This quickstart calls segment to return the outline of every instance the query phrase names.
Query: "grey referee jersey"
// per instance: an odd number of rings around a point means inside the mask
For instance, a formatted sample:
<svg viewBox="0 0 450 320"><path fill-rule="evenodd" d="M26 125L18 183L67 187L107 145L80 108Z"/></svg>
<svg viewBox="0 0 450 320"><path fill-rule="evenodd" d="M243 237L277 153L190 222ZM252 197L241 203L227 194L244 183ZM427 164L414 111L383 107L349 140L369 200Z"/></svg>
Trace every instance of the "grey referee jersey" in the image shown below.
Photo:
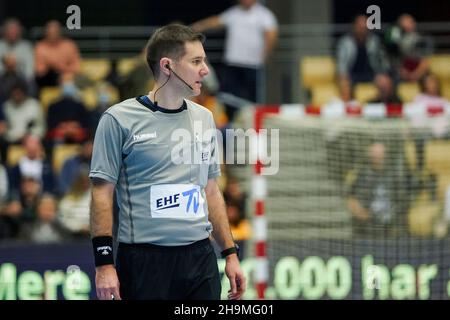
<svg viewBox="0 0 450 320"><path fill-rule="evenodd" d="M208 209L204 189L208 179L218 177L220 173L218 142L212 113L205 108L188 100L184 100L183 107L177 110L167 110L156 107L148 100L134 98L126 100L111 107L102 115L96 131L91 165L90 178L100 178L116 184L116 194L119 208L118 231L118 241L126 243L149 243L169 246L186 245L208 237L213 229L208 219Z"/></svg>

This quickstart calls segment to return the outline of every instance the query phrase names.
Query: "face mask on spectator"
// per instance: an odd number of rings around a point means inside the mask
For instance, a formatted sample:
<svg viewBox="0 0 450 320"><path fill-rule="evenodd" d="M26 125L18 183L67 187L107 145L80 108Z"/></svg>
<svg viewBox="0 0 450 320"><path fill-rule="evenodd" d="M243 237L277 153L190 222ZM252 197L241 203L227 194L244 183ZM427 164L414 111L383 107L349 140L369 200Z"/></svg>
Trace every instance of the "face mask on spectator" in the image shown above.
<svg viewBox="0 0 450 320"><path fill-rule="evenodd" d="M98 101L100 105L105 105L109 104L109 102L110 98L108 93L106 92L101 92L98 97Z"/></svg>
<svg viewBox="0 0 450 320"><path fill-rule="evenodd" d="M76 97L77 93L77 87L72 83L65 83L64 85L63 83L62 92L63 96L74 98Z"/></svg>

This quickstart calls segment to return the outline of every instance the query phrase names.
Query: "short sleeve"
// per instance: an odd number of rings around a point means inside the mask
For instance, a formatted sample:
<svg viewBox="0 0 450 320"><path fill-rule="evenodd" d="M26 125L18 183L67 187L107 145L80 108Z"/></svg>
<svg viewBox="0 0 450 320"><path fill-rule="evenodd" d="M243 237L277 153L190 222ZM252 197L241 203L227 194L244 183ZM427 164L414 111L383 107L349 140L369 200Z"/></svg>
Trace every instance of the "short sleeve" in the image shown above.
<svg viewBox="0 0 450 320"><path fill-rule="evenodd" d="M269 30L276 29L278 28L278 24L277 20L275 16L271 11L267 9L265 12L264 17L262 20L263 27L265 31Z"/></svg>
<svg viewBox="0 0 450 320"><path fill-rule="evenodd" d="M96 132L94 141L92 158L91 163L91 168L89 176L91 178L100 178L113 183L117 182L121 168L122 158L123 132L117 120L111 115L107 113L104 113L99 122Z"/></svg>
<svg viewBox="0 0 450 320"><path fill-rule="evenodd" d="M219 17L221 24L225 25L226 26L230 25L232 22L232 17L234 9L234 7L231 7L220 14Z"/></svg>

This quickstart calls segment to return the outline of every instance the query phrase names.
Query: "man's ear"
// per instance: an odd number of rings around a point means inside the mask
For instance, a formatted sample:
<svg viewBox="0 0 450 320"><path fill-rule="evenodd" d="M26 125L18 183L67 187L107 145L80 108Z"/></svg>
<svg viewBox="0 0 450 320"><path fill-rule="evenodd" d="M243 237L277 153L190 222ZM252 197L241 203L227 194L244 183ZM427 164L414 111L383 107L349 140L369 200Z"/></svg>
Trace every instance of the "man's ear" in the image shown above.
<svg viewBox="0 0 450 320"><path fill-rule="evenodd" d="M171 59L164 57L160 59L160 72L165 74L165 75L169 76L170 73L170 69L166 66L170 66L171 62Z"/></svg>

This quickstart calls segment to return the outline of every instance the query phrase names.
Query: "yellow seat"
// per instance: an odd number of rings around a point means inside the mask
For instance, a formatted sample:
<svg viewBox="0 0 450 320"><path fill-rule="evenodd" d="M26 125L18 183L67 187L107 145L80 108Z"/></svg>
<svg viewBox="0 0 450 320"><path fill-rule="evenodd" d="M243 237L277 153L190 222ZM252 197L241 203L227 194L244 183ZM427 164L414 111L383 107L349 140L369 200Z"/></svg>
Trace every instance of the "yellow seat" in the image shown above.
<svg viewBox="0 0 450 320"><path fill-rule="evenodd" d="M443 97L450 101L450 80L449 80L442 83L441 88L441 93Z"/></svg>
<svg viewBox="0 0 450 320"><path fill-rule="evenodd" d="M106 59L83 59L81 65L81 74L82 74L94 82L102 80L106 78L109 73L111 69L111 62Z"/></svg>
<svg viewBox="0 0 450 320"><path fill-rule="evenodd" d="M97 92L95 88L96 87L87 87L81 91L81 99L87 110L91 110L95 108L97 105L97 99L98 101Z"/></svg>
<svg viewBox="0 0 450 320"><path fill-rule="evenodd" d="M55 173L59 174L65 161L69 158L78 154L79 154L80 151L82 147L78 144L59 144L61 145L56 145L53 150L53 169Z"/></svg>
<svg viewBox="0 0 450 320"><path fill-rule="evenodd" d="M334 59L330 56L306 56L301 59L300 66L301 83L304 88L311 89L315 85L320 84L333 83L335 78L335 73L336 67Z"/></svg>
<svg viewBox="0 0 450 320"><path fill-rule="evenodd" d="M404 151L406 162L410 170L413 170L417 169L417 156L416 145L413 140L406 140L404 144Z"/></svg>
<svg viewBox="0 0 450 320"><path fill-rule="evenodd" d="M426 169L433 173L435 173L437 178L437 191L438 199L442 201L444 199L447 186L450 186L450 141L444 140L433 140L427 142L425 146L425 165Z"/></svg>
<svg viewBox="0 0 450 320"><path fill-rule="evenodd" d="M371 83L356 83L354 89L354 94L355 98L359 103L364 104L376 98L378 93L378 91L375 85Z"/></svg>
<svg viewBox="0 0 450 320"><path fill-rule="evenodd" d="M420 88L418 83L416 82L403 82L405 83L400 83L397 88L397 93L403 103L408 103L414 100L414 99L420 92Z"/></svg>
<svg viewBox="0 0 450 320"><path fill-rule="evenodd" d="M106 88L107 92L108 91L110 98L110 104L112 105L119 102L120 98L119 90L114 86L110 85L109 84Z"/></svg>
<svg viewBox="0 0 450 320"><path fill-rule="evenodd" d="M117 63L117 72L119 76L124 76L128 75L135 66L137 61L136 58L122 58L124 59L119 59Z"/></svg>
<svg viewBox="0 0 450 320"><path fill-rule="evenodd" d="M438 55L433 55L429 58L430 60L430 71L434 74L439 78L441 82L444 82L450 80L450 54L440 54Z"/></svg>
<svg viewBox="0 0 450 320"><path fill-rule="evenodd" d="M23 155L25 155L25 150L23 146L21 145L10 145L8 148L6 158L7 156L6 162L7 166L11 168L15 166Z"/></svg>
<svg viewBox="0 0 450 320"><path fill-rule="evenodd" d="M92 86L86 88L81 91L81 98L83 102L86 107L86 109L91 110L95 109L98 104L98 101L100 89ZM103 88L101 89L107 91L109 95L109 100L108 105L112 105L118 102L120 98L118 89L110 84L102 84Z"/></svg>
<svg viewBox="0 0 450 320"><path fill-rule="evenodd" d="M311 102L314 106L321 106L327 103L334 98L338 98L339 96L339 91L336 84L332 83L328 83L330 84L326 84L314 85L311 89L311 93L312 97Z"/></svg>
<svg viewBox="0 0 450 320"><path fill-rule="evenodd" d="M408 219L409 231L411 235L415 236L428 237L432 235L434 231L434 226L435 222L441 214L441 208L440 204L436 201L431 201L429 193L424 191L414 200L408 213Z"/></svg>
<svg viewBox="0 0 450 320"><path fill-rule="evenodd" d="M46 113L49 106L51 104L56 101L57 101L61 94L61 89L58 87L45 87L41 89L41 90L39 99L42 106L42 107L44 114Z"/></svg>

